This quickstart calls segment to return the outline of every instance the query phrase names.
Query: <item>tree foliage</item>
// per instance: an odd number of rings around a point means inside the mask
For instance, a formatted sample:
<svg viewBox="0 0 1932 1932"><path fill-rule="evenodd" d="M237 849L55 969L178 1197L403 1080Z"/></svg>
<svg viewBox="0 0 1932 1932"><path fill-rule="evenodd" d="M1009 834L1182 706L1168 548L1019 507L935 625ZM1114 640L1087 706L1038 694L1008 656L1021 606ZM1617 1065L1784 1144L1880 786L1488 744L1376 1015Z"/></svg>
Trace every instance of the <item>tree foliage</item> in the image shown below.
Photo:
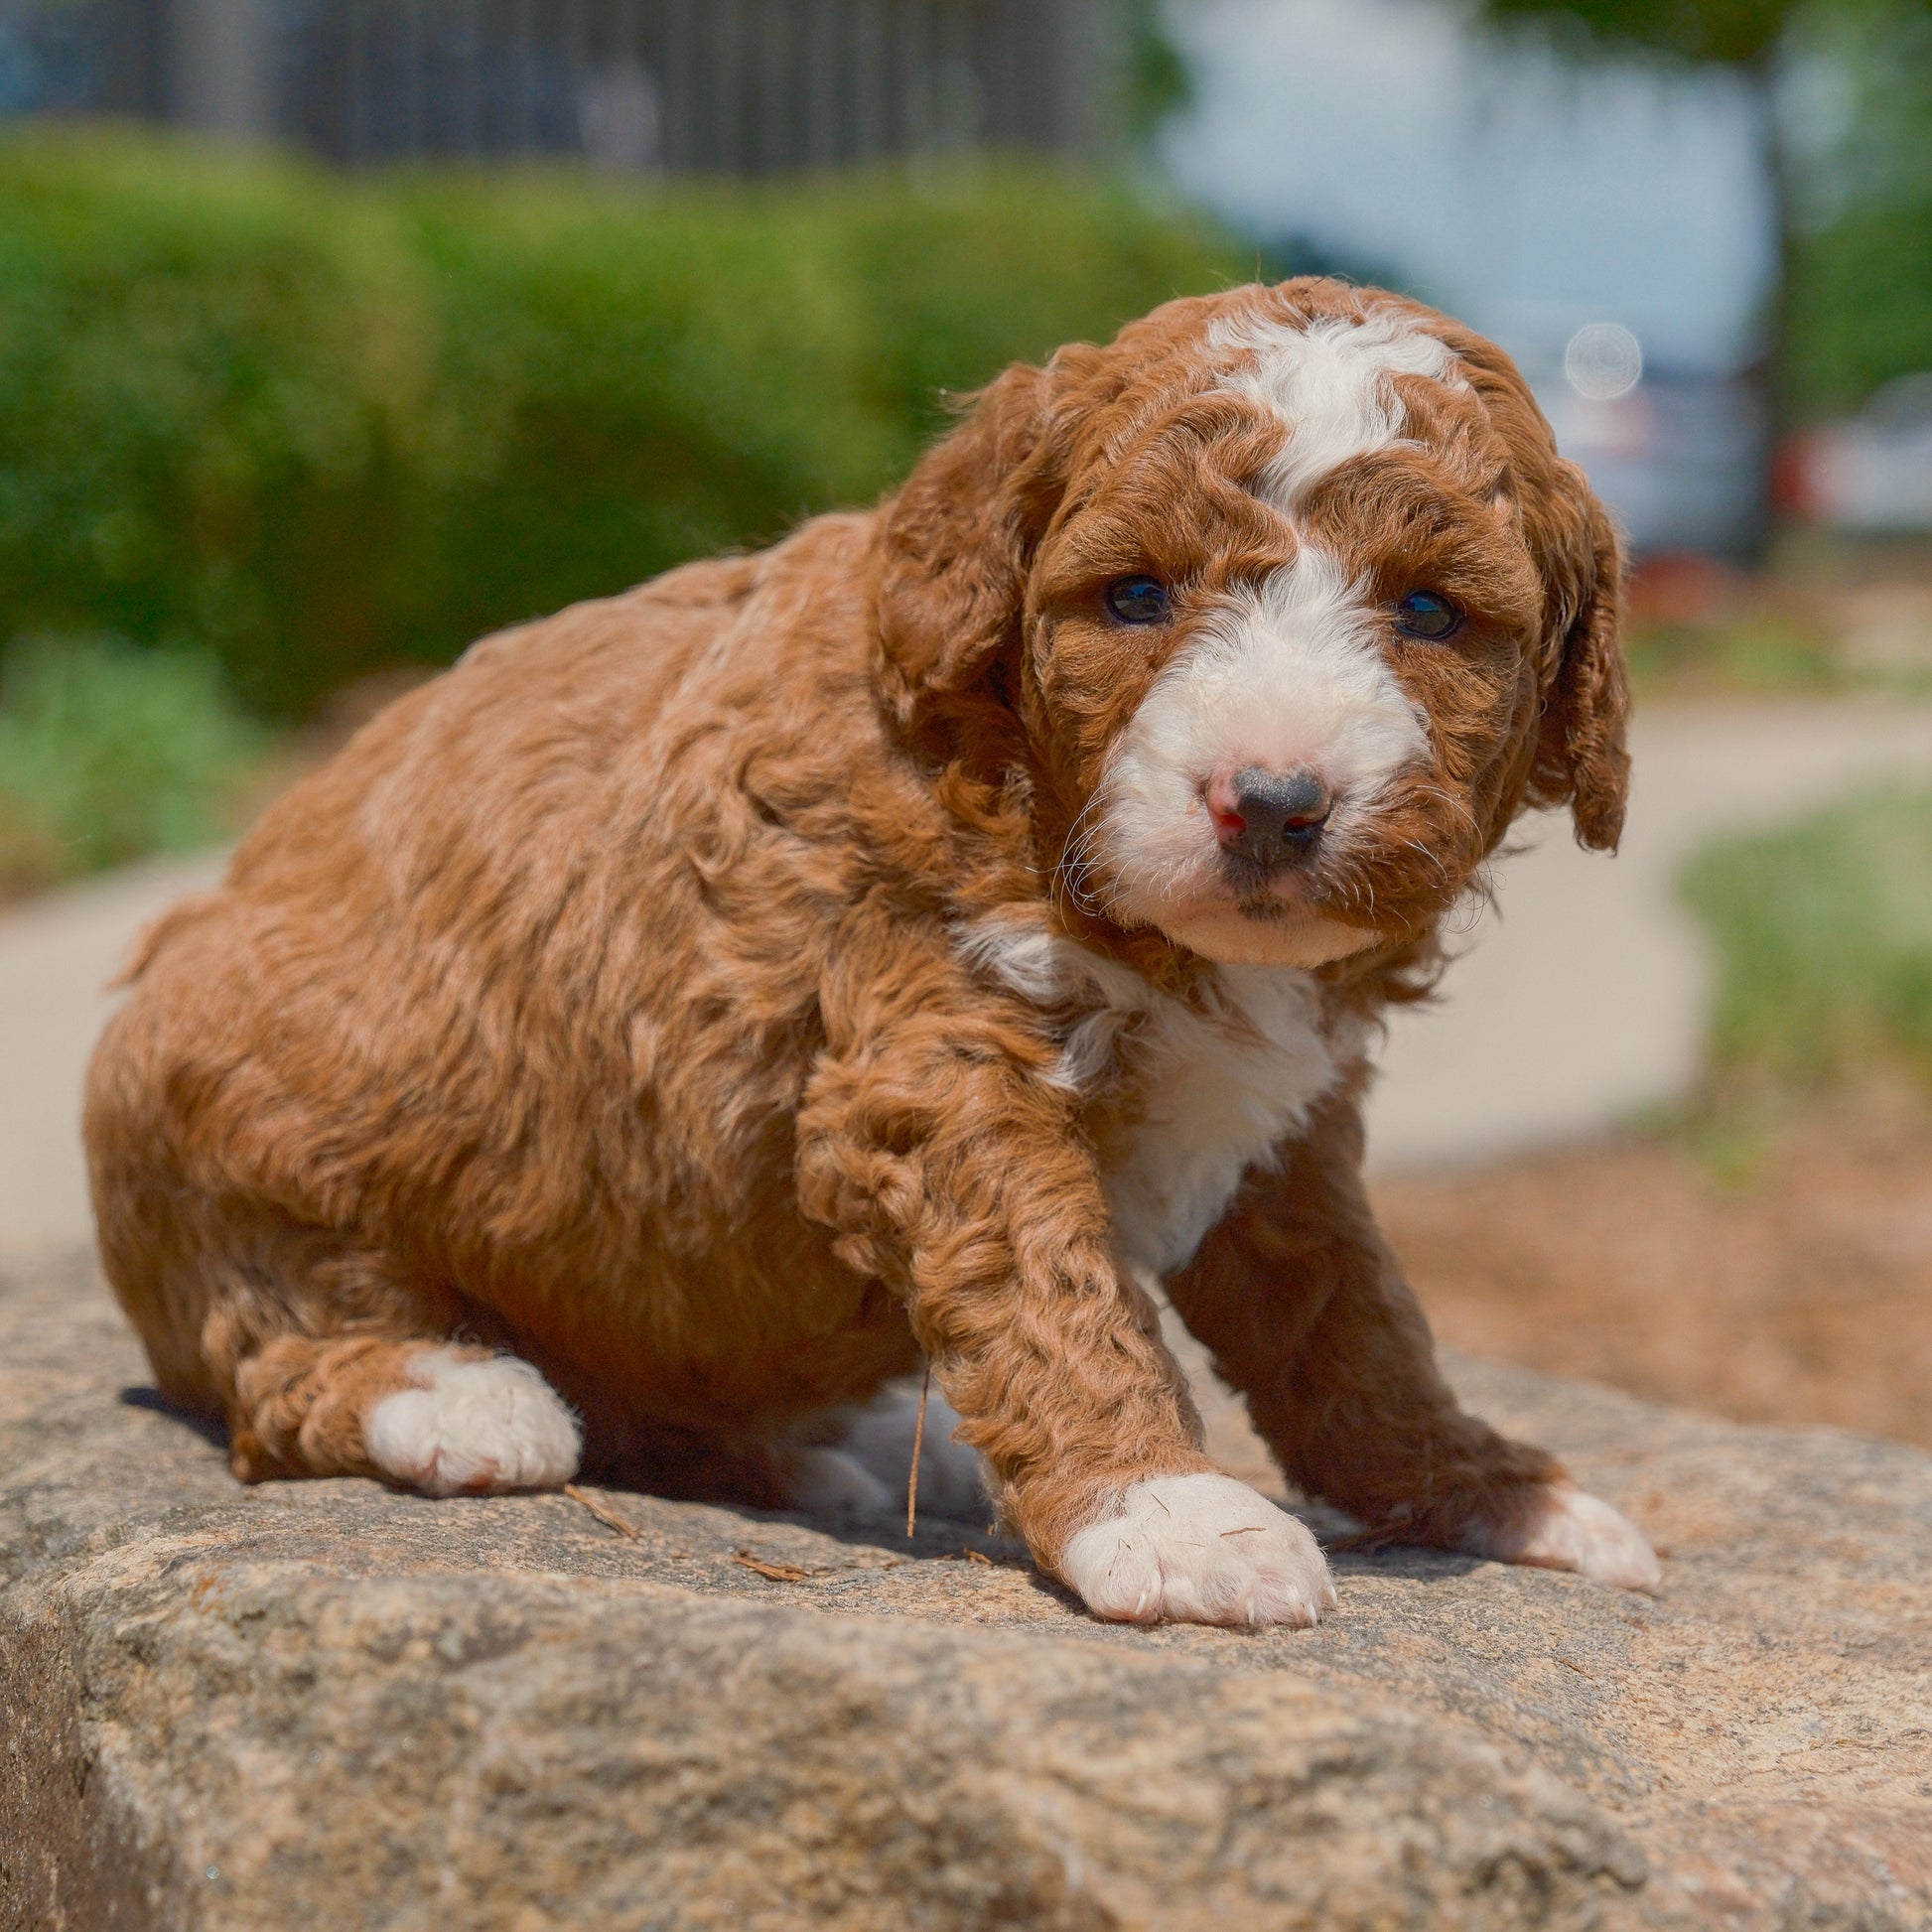
<svg viewBox="0 0 1932 1932"><path fill-rule="evenodd" d="M1684 61L1759 69L1772 58L1806 0L1483 0L1483 12L1493 20L1542 21L1579 32L1609 51L1659 53Z"/></svg>
<svg viewBox="0 0 1932 1932"><path fill-rule="evenodd" d="M1185 60L1167 31L1159 0L1122 0L1124 52L1121 93L1126 131L1137 141L1151 137L1166 121L1188 106L1194 97L1193 77Z"/></svg>
<svg viewBox="0 0 1932 1932"><path fill-rule="evenodd" d="M1852 410L1890 378L1932 368L1932 11L1915 18L1833 20L1817 55L1833 60L1847 84L1842 131L1807 180L1794 252L1789 375L1792 391L1806 415Z"/></svg>

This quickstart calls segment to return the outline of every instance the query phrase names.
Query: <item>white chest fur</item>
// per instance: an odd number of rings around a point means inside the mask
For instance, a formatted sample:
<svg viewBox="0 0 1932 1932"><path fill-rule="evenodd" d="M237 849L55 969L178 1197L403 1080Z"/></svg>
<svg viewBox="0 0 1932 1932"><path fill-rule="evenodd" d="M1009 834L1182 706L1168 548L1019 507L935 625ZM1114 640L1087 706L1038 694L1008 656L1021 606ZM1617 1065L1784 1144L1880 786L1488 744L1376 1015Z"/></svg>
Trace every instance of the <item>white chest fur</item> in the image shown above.
<svg viewBox="0 0 1932 1932"><path fill-rule="evenodd" d="M1133 1097L1132 1122L1108 1149L1104 1179L1124 1257L1135 1268L1161 1277L1184 1265L1226 1208L1244 1173L1304 1126L1310 1106L1334 1085L1349 1054L1323 1025L1320 993L1311 974L1294 968L1223 966L1195 1004L1161 993L1131 969L1046 929L987 920L962 935L965 955L1034 1004L1064 1040L1057 1079L1090 1095L1117 1085Z"/></svg>

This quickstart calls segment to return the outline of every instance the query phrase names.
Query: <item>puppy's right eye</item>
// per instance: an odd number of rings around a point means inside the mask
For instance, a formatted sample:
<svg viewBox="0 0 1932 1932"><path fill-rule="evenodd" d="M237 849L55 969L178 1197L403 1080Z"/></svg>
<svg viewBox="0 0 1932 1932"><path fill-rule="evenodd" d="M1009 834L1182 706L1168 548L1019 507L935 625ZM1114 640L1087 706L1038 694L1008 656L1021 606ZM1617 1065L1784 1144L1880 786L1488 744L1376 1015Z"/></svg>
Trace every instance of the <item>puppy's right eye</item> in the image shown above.
<svg viewBox="0 0 1932 1932"><path fill-rule="evenodd" d="M1459 628L1464 616L1459 608L1440 594L1426 590L1414 590L1396 604L1395 627L1405 635L1435 641L1446 640Z"/></svg>
<svg viewBox="0 0 1932 1932"><path fill-rule="evenodd" d="M1117 580L1107 588L1105 600L1109 613L1122 623L1151 624L1166 621L1171 614L1169 593L1163 584L1150 576L1136 575Z"/></svg>

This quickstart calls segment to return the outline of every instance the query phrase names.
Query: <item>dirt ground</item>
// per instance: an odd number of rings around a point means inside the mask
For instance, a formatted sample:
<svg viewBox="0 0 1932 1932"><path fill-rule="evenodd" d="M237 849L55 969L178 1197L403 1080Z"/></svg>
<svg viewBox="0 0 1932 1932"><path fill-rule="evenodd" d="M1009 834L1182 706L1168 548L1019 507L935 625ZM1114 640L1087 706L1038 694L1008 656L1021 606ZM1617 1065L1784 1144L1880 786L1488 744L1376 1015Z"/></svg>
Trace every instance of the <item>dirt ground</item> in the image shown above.
<svg viewBox="0 0 1932 1932"><path fill-rule="evenodd" d="M1631 1392L1743 1420L1799 1426L1821 1423L1932 1447L1932 1109L1900 1100L1841 1103L1783 1131L1741 1184L1721 1180L1708 1162L1670 1140L1615 1140L1453 1174L1384 1181L1375 1190L1384 1225L1445 1343L1472 1354L1612 1384Z"/></svg>

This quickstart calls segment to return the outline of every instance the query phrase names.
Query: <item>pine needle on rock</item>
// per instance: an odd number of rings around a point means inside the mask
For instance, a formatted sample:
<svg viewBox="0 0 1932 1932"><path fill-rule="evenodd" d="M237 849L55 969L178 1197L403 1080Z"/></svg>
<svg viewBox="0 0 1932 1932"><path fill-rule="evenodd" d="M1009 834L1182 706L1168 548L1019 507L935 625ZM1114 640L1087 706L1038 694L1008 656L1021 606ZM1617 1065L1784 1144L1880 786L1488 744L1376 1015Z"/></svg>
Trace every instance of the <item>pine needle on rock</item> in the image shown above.
<svg viewBox="0 0 1932 1932"><path fill-rule="evenodd" d="M806 1581L813 1573L797 1566L768 1562L756 1558L747 1550L738 1550L733 1557L734 1562L771 1581L791 1583Z"/></svg>
<svg viewBox="0 0 1932 1932"><path fill-rule="evenodd" d="M637 1542L642 1534L639 1528L588 1490L574 1483L563 1485L563 1493L582 1506L599 1521L628 1540Z"/></svg>

